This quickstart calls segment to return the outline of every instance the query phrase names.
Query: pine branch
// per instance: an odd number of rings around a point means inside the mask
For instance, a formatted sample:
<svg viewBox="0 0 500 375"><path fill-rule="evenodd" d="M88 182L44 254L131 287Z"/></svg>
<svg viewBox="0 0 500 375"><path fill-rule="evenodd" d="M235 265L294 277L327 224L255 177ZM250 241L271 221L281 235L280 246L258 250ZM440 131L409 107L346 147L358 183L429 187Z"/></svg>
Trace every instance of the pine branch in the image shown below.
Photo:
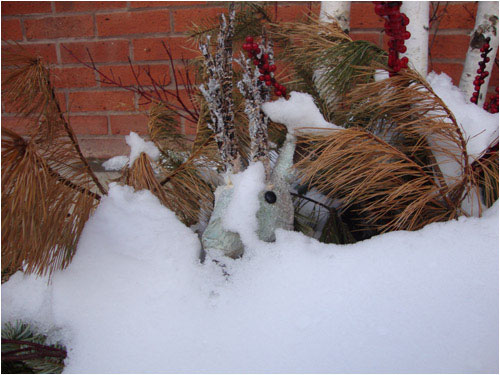
<svg viewBox="0 0 500 375"><path fill-rule="evenodd" d="M8 69L8 74L2 84L2 92L5 100L17 110L19 116L28 118L32 117L34 121L44 123L45 127L33 126L29 128L32 138L34 134L44 142L50 142L56 134L60 136L59 129L63 128L77 156L84 167L85 172L91 179L102 195L107 193L92 170L81 150L76 136L66 120L55 94L55 91L50 79L50 72L43 64L41 60L29 57L18 52L6 51L6 64L15 63L15 68Z"/></svg>

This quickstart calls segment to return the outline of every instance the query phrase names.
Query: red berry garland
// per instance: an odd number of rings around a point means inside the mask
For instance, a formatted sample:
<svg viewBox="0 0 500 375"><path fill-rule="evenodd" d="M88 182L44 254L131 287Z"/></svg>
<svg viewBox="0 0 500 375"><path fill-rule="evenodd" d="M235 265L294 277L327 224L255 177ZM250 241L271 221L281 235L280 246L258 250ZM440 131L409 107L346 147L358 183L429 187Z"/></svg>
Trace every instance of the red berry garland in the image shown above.
<svg viewBox="0 0 500 375"><path fill-rule="evenodd" d="M479 68L477 71L478 75L475 78L474 83L473 81L474 87L474 91L470 100L473 103L477 104L479 96L479 92L482 84L484 83L484 79L489 75L489 72L485 71L486 65L491 59L487 57L488 53L492 51L489 44L490 40L492 40L488 36L480 50L483 60L479 62Z"/></svg>
<svg viewBox="0 0 500 375"><path fill-rule="evenodd" d="M261 75L258 77L260 81L263 81L266 86L270 87L274 87L274 91L275 95L280 96L286 97L286 88L278 83L274 77L274 73L276 70L276 65L272 64L270 60L270 56L267 54L262 52L264 46L260 46L255 43L253 37L247 36L244 43L242 47L244 50L248 52L248 57L253 60L253 64L257 66Z"/></svg>
<svg viewBox="0 0 500 375"><path fill-rule="evenodd" d="M406 26L409 24L410 20L405 14L400 12L402 1L392 2L374 1L375 7L375 13L380 16L385 18L385 24L384 26L386 34L391 38L388 43L389 49L388 65L391 71L388 75L393 76L402 69L407 68L408 62L408 57L399 58L399 53L404 53L408 48L404 45L404 41L410 38L411 34L406 30Z"/></svg>
<svg viewBox="0 0 500 375"><path fill-rule="evenodd" d="M499 111L499 87L497 86L495 90L496 94L490 96L488 101L485 102L483 106L484 109L491 113L498 113Z"/></svg>

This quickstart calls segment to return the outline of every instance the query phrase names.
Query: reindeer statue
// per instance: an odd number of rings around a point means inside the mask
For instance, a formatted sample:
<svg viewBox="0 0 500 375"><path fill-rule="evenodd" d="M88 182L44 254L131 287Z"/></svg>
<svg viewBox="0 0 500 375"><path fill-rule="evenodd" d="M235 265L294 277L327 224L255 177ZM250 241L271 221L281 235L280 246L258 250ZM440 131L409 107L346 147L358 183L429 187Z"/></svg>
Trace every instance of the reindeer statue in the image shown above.
<svg viewBox="0 0 500 375"><path fill-rule="evenodd" d="M230 4L228 19L222 14L220 30L218 36L215 57L209 53L208 41L199 45L205 60L205 65L209 78L207 86L202 85L200 89L209 106L211 117L210 129L214 131L220 155L226 167L226 183L217 189L213 213L202 237L202 244L205 251L212 249L221 250L227 257L236 258L243 256L244 247L239 234L226 230L223 225L223 218L232 199L234 188L231 182L231 174L239 172L242 168L242 161L235 135L232 92L233 88L233 73L232 40L234 32L234 21L235 15L234 4ZM245 99L245 112L248 116L251 145L251 161L260 162L264 165L266 180L266 189L259 194L260 207L257 213L258 228L257 233L259 239L270 242L275 240L275 229L280 228L293 230L294 208L289 190L292 174L293 157L296 138L289 133L272 170L269 154L268 135L268 117L261 111L261 105L270 100L270 91L263 81L258 79L259 74L258 67L252 67L249 60L242 53L237 62L243 69L243 75L237 86ZM265 53L271 64L273 57L272 43L264 36L258 50L261 57Z"/></svg>

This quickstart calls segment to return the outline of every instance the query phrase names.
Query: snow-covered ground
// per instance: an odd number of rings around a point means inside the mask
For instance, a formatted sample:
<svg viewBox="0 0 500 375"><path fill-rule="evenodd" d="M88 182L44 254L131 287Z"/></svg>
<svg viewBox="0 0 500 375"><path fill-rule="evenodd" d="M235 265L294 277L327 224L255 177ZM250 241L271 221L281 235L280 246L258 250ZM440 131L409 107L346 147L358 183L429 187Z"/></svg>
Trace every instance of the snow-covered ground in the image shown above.
<svg viewBox="0 0 500 375"><path fill-rule="evenodd" d="M147 191L133 193L131 188L114 185L86 226L74 260L66 270L55 274L49 287L46 279L15 274L2 288L2 321L25 319L44 327L59 327L51 336L62 339L69 349L65 373L227 372L348 373L377 372L442 372L461 373L498 372L498 203L481 218L462 218L456 221L432 224L417 232L394 232L352 245L325 245L298 233L278 231L276 243L263 243L253 238L245 256L238 260L225 259L227 277L209 257L203 265L198 260L199 244L198 237Z"/></svg>
<svg viewBox="0 0 500 375"><path fill-rule="evenodd" d="M351 245L327 245L298 233L278 230L276 243L264 243L255 236L257 196L263 184L263 165L254 164L232 179L237 199L231 205L225 220L227 228L239 232L245 247L245 257L233 261L210 251L203 265L199 260L200 242L194 231L184 225L148 191L134 192L132 188L113 185L85 226L73 261L66 270L55 273L49 285L47 279L18 273L2 286L2 323L18 319L30 321L46 332L52 340L61 340L68 349L65 372L70 373L278 373L498 373L499 327L499 227L498 202L480 218L463 218L445 223L436 223L414 232L393 232ZM433 77L441 87L449 82Z"/></svg>

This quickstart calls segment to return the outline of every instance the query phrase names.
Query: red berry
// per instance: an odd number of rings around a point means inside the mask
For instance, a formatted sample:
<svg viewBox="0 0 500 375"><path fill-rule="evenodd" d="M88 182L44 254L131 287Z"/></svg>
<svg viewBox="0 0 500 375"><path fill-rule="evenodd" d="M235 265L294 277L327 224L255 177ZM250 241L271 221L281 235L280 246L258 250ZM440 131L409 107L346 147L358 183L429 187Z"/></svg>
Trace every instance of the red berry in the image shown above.
<svg viewBox="0 0 500 375"><path fill-rule="evenodd" d="M272 82L271 84L271 81L267 80L269 81L265 81L266 86L271 86Z"/></svg>
<svg viewBox="0 0 500 375"><path fill-rule="evenodd" d="M479 94L477 91L475 92L473 92L472 96L475 97L477 97Z"/></svg>
<svg viewBox="0 0 500 375"><path fill-rule="evenodd" d="M403 53L407 51L407 47L403 45L399 47L398 51L401 53Z"/></svg>
<svg viewBox="0 0 500 375"><path fill-rule="evenodd" d="M252 50L256 50L258 47L259 46L255 43L252 43Z"/></svg>
<svg viewBox="0 0 500 375"><path fill-rule="evenodd" d="M407 31L405 31L404 36L404 38L405 40L410 39L411 35L411 33Z"/></svg>
<svg viewBox="0 0 500 375"><path fill-rule="evenodd" d="M260 68L259 67L259 71L261 74L265 74L266 73L264 69Z"/></svg>
<svg viewBox="0 0 500 375"><path fill-rule="evenodd" d="M479 91L480 90L480 86L479 85L475 85L474 87L475 91Z"/></svg>
<svg viewBox="0 0 500 375"><path fill-rule="evenodd" d="M276 89L275 93L277 96L281 96L282 95L281 91L277 90Z"/></svg>
<svg viewBox="0 0 500 375"><path fill-rule="evenodd" d="M487 77L489 74L489 72L488 71L484 71L482 74L483 77Z"/></svg>
<svg viewBox="0 0 500 375"><path fill-rule="evenodd" d="M276 71L277 67L276 69L276 65L270 65L269 67L269 71L272 72Z"/></svg>
<svg viewBox="0 0 500 375"><path fill-rule="evenodd" d="M263 69L266 69L264 70L269 71L269 64L266 63L263 65Z"/></svg>
<svg viewBox="0 0 500 375"><path fill-rule="evenodd" d="M403 18L403 21L402 22L404 26L407 26L410 22L409 18L404 14L402 14Z"/></svg>
<svg viewBox="0 0 500 375"><path fill-rule="evenodd" d="M267 54L263 54L262 58L265 62L266 61L269 59L269 55Z"/></svg>
<svg viewBox="0 0 500 375"><path fill-rule="evenodd" d="M261 81L264 81L265 80L265 76L263 75L261 75L257 78Z"/></svg>
<svg viewBox="0 0 500 375"><path fill-rule="evenodd" d="M270 81L271 79L270 75L268 74L266 74L265 73L264 78L266 81Z"/></svg>
<svg viewBox="0 0 500 375"><path fill-rule="evenodd" d="M254 40L253 37L249 36L247 36L245 40L247 43L253 43Z"/></svg>
<svg viewBox="0 0 500 375"><path fill-rule="evenodd" d="M484 62L486 62L486 63L490 61L490 58L489 57L485 57Z"/></svg>

